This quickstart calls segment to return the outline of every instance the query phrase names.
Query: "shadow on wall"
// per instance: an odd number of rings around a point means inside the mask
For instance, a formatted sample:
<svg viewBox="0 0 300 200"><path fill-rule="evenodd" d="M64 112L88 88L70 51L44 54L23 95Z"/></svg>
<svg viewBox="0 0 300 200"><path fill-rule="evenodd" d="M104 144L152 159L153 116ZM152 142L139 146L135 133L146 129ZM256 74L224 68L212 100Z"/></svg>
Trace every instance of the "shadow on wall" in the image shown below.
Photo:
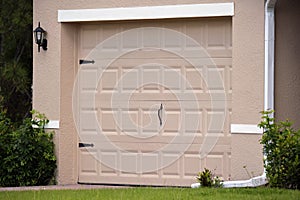
<svg viewBox="0 0 300 200"><path fill-rule="evenodd" d="M300 55L300 40L299 36L300 30L300 11L299 13L300 5L300 1L292 0L293 1L277 0L275 11L275 82L275 115L277 120L282 121L288 119L294 122L294 129L300 129Z"/></svg>

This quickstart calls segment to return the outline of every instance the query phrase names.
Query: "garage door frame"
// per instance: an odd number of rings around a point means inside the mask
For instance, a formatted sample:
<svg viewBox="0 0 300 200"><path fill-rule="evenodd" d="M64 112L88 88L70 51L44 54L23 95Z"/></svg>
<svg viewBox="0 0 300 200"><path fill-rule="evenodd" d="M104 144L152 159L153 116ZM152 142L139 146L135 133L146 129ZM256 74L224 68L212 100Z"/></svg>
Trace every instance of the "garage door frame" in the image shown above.
<svg viewBox="0 0 300 200"><path fill-rule="evenodd" d="M220 16L231 16L233 15L230 10L229 14L228 12L223 15ZM203 17L203 15L200 11L201 14L197 15L196 13L196 15L192 15L192 17ZM229 6L228 9L231 5L232 6L231 8L233 9L233 3L229 3L225 5ZM206 16L219 16L219 15L215 13L216 14L209 14ZM186 7L182 7L184 8L183 10L184 12L180 14L183 14L183 16L186 10L187 12ZM170 8L173 6L158 6L161 7L166 7ZM62 15L59 15L60 20L63 21L61 18ZM126 18L126 17L123 19L133 19L129 17ZM101 20L104 21L109 21L107 20L103 19ZM104 9L100 9L101 11L106 10ZM214 6L212 6L212 8L217 8ZM149 9L153 9L155 7L152 7ZM116 8L114 9L112 10L119 10ZM62 13L66 14L67 13L61 12L58 13ZM161 19L167 18L169 17L164 17ZM206 6L209 4L205 4ZM175 18L177 17L173 17L171 18ZM138 8L133 8L136 9ZM224 5L223 3L222 5ZM220 6L219 4L218 6ZM157 8L156 6L155 9L156 8ZM203 8L202 6L201 8ZM68 20L70 20L69 18ZM121 20L120 18L119 20ZM85 21L84 19L83 21ZM182 15L181 16L182 18Z"/></svg>

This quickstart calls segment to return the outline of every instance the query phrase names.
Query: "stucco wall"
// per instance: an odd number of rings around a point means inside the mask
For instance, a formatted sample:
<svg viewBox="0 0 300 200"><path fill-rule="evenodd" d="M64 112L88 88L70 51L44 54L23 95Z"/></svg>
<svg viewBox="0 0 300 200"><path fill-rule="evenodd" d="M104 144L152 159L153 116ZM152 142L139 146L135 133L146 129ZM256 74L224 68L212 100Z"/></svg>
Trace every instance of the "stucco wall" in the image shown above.
<svg viewBox="0 0 300 200"><path fill-rule="evenodd" d="M163 0L159 1L153 0L136 0L132 1L124 0L115 0L107 1L92 0L88 1L76 0L53 1L47 0L40 1L34 0L34 25L41 21L41 26L47 31L48 47L48 51L41 51L39 54L35 44L33 49L34 55L34 60L33 107L38 110L45 113L51 120L60 120L60 127L57 138L59 151L58 156L58 180L59 184L71 184L77 182L77 136L74 124L71 104L72 100L72 95L73 83L77 69L77 27L76 23L57 23L57 10L62 9L80 9L93 8L147 6L179 4L233 2L229 0L216 1L208 0ZM231 123L236 124L257 124L260 119L259 111L263 110L263 79L264 57L264 0L253 0L249 1L241 0L235 0L235 15L233 18L233 70L232 74L233 98L231 119ZM248 170L252 172L256 175L262 173L262 155L259 143L260 135L232 134L232 164L231 175L232 179L243 179L249 177L243 166L248 166ZM244 145L246 143L250 145Z"/></svg>
<svg viewBox="0 0 300 200"><path fill-rule="evenodd" d="M257 124L260 120L260 115L259 111L263 110L263 77L264 72L263 68L264 64L264 2L259 0L253 0L249 1L236 1L235 8L235 15L233 21L233 69L232 82L233 92L232 113L231 124ZM260 135L243 134L232 134L232 179L249 179L246 169L255 176L261 174L263 170L262 159L262 149L259 141L261 137Z"/></svg>
<svg viewBox="0 0 300 200"><path fill-rule="evenodd" d="M57 4L52 1L33 1L33 25L34 27L38 25L38 22L41 22L41 26L47 31L48 51L42 51L38 53L37 49L37 45L34 44L33 55L34 59L33 60L33 108L45 114L51 120L59 120L59 112L60 84L59 80L60 70L60 27L56 20L57 18Z"/></svg>
<svg viewBox="0 0 300 200"><path fill-rule="evenodd" d="M299 13L300 5L300 1L293 0L289 1L279 0L276 5L275 16L276 23L275 26L275 108L277 120L284 120L289 119L294 122L295 122L294 127L298 129L300 128L300 39L299 35L300 31L300 11Z"/></svg>

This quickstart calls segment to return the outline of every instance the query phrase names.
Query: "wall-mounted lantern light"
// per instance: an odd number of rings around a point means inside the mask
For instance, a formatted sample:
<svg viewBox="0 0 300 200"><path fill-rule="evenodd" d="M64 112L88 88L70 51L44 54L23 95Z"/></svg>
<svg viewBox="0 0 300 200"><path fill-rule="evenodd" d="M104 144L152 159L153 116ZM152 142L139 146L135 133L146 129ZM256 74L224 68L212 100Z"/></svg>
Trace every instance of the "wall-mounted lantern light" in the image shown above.
<svg viewBox="0 0 300 200"><path fill-rule="evenodd" d="M34 32L35 42L38 46L38 52L40 52L40 48L41 46L43 50L47 50L47 39L45 39L45 37L46 31L42 28L40 27L40 23L39 21L38 26L33 32Z"/></svg>

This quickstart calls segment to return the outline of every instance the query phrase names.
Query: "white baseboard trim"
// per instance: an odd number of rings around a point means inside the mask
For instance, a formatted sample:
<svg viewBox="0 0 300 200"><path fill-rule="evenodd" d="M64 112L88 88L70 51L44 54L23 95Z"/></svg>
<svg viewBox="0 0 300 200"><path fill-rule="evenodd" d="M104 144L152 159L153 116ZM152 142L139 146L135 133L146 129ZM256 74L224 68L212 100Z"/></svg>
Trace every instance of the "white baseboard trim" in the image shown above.
<svg viewBox="0 0 300 200"><path fill-rule="evenodd" d="M47 125L46 124L44 128L47 129L59 129L59 120L49 120L49 123ZM33 128L38 128L38 126L34 125L33 124Z"/></svg>
<svg viewBox="0 0 300 200"><path fill-rule="evenodd" d="M263 129L259 128L256 124L231 124L231 133L234 134L244 134L242 133L249 134L263 134Z"/></svg>
<svg viewBox="0 0 300 200"><path fill-rule="evenodd" d="M59 120L49 120L49 122L45 127L45 128L50 129L59 129Z"/></svg>

